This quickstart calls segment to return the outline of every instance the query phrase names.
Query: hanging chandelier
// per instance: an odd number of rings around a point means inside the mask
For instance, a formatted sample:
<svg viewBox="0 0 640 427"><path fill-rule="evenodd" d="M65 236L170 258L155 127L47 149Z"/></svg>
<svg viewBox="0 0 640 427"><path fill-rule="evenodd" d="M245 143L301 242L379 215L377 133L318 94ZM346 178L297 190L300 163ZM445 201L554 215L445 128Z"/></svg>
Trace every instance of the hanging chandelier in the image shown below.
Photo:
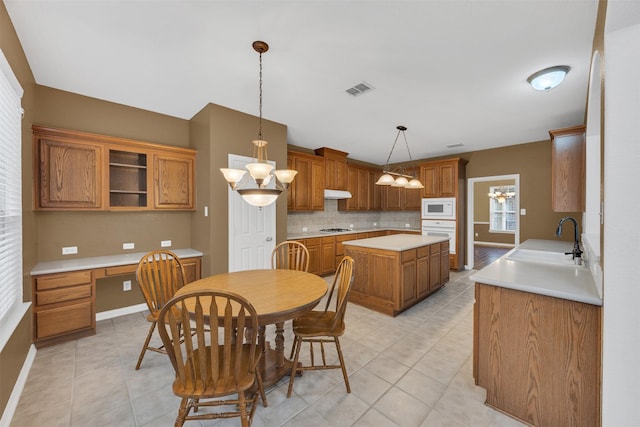
<svg viewBox="0 0 640 427"><path fill-rule="evenodd" d="M377 180L376 185L389 185L393 187L402 187L410 189L420 189L424 188L423 184L419 181L415 175L409 175L404 167L403 167L390 170L389 166L389 162L400 134L402 133L409 156L410 161L412 161L412 157L410 152L405 133L407 129L404 125L397 126L398 132L383 170L383 175Z"/></svg>
<svg viewBox="0 0 640 427"><path fill-rule="evenodd" d="M270 205L276 200L283 190L287 190L298 171L292 170L273 170L273 166L268 163L267 148L268 142L262 138L262 54L268 51L269 47L267 43L262 41L254 41L252 45L254 50L259 53L259 127L257 139L253 141L253 155L255 162L250 163L245 166L247 170L223 168L220 169L231 189L238 192L247 203L260 207ZM256 186L248 188L238 188L238 185L248 171ZM275 188L267 188L271 180L274 176Z"/></svg>
<svg viewBox="0 0 640 427"><path fill-rule="evenodd" d="M512 191L505 191L505 188L506 187L502 186L493 192L489 192L488 194L489 198L494 199L495 199L500 203L504 203L507 199L515 197L516 193Z"/></svg>

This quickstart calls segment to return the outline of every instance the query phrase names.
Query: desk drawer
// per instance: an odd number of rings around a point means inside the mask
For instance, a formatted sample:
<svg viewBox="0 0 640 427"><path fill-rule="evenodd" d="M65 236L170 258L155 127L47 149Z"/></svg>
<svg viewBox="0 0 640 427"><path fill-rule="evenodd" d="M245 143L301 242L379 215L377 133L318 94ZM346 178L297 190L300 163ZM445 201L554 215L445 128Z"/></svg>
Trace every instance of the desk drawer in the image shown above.
<svg viewBox="0 0 640 427"><path fill-rule="evenodd" d="M91 283L86 285L83 285L54 289L35 293L36 299L35 303L38 307L46 305L75 300L92 297L92 287Z"/></svg>
<svg viewBox="0 0 640 427"><path fill-rule="evenodd" d="M88 270L80 271L48 275L35 278L35 290L39 291L59 288L78 285L88 284L92 284L92 271Z"/></svg>
<svg viewBox="0 0 640 427"><path fill-rule="evenodd" d="M115 276L119 275L132 274L136 272L138 264L133 264L129 265L110 267L105 267L105 276Z"/></svg>
<svg viewBox="0 0 640 427"><path fill-rule="evenodd" d="M68 333L84 329L90 329L95 327L95 319L93 306L93 302L85 302L58 308L39 311L35 313L35 323L36 337L40 339Z"/></svg>

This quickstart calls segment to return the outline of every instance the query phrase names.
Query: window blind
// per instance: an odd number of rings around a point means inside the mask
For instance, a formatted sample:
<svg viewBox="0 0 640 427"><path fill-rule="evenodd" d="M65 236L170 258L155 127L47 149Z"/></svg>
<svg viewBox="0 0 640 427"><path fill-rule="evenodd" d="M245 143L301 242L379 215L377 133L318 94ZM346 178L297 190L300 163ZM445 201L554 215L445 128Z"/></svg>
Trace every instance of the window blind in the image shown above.
<svg viewBox="0 0 640 427"><path fill-rule="evenodd" d="M21 159L21 118L22 112L20 102L22 90L3 53L0 50L0 261L0 324L4 324L4 320L16 305L22 302L23 275L22 270L22 210Z"/></svg>

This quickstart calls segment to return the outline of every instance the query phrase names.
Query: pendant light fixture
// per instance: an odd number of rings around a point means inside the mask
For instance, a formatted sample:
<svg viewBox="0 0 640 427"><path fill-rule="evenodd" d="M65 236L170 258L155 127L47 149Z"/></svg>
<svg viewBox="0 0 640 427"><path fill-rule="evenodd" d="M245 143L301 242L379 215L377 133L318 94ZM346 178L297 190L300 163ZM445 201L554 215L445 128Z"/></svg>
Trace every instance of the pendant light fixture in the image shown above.
<svg viewBox="0 0 640 427"><path fill-rule="evenodd" d="M273 170L273 166L268 163L267 152L268 142L262 138L262 54L268 51L269 47L267 43L262 41L254 41L252 45L254 50L259 53L259 127L257 139L253 141L253 157L257 160L246 165L246 170L223 168L220 169L229 185L231 189L238 192L246 202L254 206L260 207L269 205L274 202L283 190L287 190L289 185L293 180L297 171L288 169L284 170ZM236 188L246 173L248 171L256 186L252 188ZM272 177L276 177L274 181L276 188L266 188L271 181Z"/></svg>
<svg viewBox="0 0 640 427"><path fill-rule="evenodd" d="M410 189L420 189L424 188L423 184L415 177L417 176L407 174L405 168L394 169L392 172L389 167L389 162L400 134L402 133L409 156L410 161L412 161L411 155L407 141L405 131L408 129L404 126L400 125L396 127L398 132L383 170L383 175L377 180L376 185L389 185L393 187L402 187Z"/></svg>

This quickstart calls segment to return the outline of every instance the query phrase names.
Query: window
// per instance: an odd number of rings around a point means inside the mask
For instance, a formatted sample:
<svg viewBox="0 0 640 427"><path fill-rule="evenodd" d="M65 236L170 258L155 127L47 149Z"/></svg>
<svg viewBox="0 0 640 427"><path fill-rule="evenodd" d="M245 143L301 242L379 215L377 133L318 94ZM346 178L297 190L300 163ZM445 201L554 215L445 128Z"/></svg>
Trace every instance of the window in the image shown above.
<svg viewBox="0 0 640 427"><path fill-rule="evenodd" d="M505 185L501 186L490 186L489 192L490 196L490 223L489 232L499 232L510 233L515 232L516 223L515 200L516 195L515 190L515 185Z"/></svg>
<svg viewBox="0 0 640 427"><path fill-rule="evenodd" d="M21 157L21 114L20 99L22 95L22 90L9 65L4 55L0 51L0 254L2 254L2 263L0 263L0 324L4 326L7 318L22 300L23 275L22 266L22 216Z"/></svg>

